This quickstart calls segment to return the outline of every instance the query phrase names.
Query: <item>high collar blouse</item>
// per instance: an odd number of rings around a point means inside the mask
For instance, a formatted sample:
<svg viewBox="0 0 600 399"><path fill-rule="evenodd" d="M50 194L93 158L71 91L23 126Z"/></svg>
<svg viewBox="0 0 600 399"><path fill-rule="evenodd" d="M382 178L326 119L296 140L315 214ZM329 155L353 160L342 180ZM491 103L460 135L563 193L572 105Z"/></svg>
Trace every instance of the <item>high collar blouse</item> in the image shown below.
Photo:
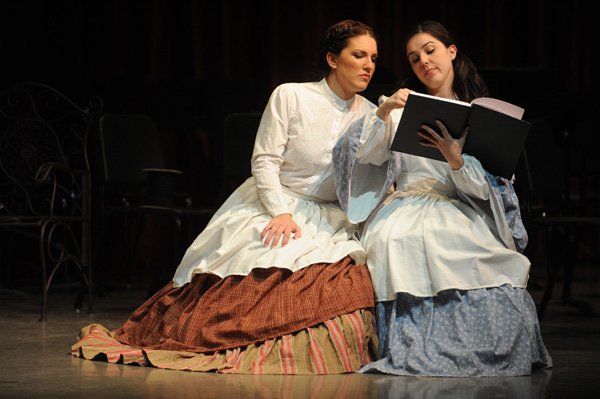
<svg viewBox="0 0 600 399"><path fill-rule="evenodd" d="M288 83L278 86L271 96L262 117L257 134L252 159L252 173L255 179L259 197L272 217L284 213L291 213L289 195L321 201L336 201L332 162L332 149L339 138L353 122L376 107L359 94L348 100L341 99L330 89L325 79L318 82L302 83Z"/></svg>

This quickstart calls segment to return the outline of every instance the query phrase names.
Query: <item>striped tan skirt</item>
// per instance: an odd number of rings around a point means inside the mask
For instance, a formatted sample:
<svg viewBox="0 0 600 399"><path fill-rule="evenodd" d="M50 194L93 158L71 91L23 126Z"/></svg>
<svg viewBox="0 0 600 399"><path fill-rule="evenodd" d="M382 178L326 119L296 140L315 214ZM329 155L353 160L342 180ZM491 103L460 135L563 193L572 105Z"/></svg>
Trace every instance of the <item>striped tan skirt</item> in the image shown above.
<svg viewBox="0 0 600 399"><path fill-rule="evenodd" d="M325 374L353 372L377 357L377 338L373 314L374 300L371 280L366 265L356 265L349 257L332 264L316 264L294 272L281 268L256 269L246 276L229 276L222 279L212 274L196 274L189 284L176 288L170 283L134 311L123 326L113 331L97 324L86 326L80 332L79 339L70 349L74 356L170 369L235 373L270 374Z"/></svg>

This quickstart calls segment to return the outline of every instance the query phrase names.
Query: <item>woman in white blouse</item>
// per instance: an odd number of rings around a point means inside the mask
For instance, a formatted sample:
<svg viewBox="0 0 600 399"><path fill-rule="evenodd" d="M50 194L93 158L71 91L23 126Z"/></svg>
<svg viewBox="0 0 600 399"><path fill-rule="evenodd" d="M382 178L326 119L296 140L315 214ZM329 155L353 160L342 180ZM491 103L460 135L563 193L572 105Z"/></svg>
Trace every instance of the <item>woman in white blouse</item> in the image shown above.
<svg viewBox="0 0 600 399"><path fill-rule="evenodd" d="M134 312L122 327L112 332L99 325L92 325L82 329L81 338L71 349L74 355L92 358L101 353L110 353L113 359L122 356L125 363L138 363L173 369L250 373L296 374L353 372L373 359L377 336L372 323L373 291L362 247L355 237L356 227L347 221L336 197L331 160L333 146L349 125L376 107L357 93L366 89L375 69L377 45L373 29L359 22L347 20L331 26L323 39L320 58L323 79L317 82L283 84L274 90L263 114L257 134L252 160L252 175L226 201L186 252L171 282ZM103 343L100 350L94 343Z"/></svg>
<svg viewBox="0 0 600 399"><path fill-rule="evenodd" d="M427 145L443 153L446 162L389 151L390 146L410 90L402 89L381 101L378 109L355 123L335 148L336 161L351 162L343 168L354 178L342 189L348 202L340 198L351 220L357 222L367 219L361 240L367 253L367 262L374 285L380 351L382 358L362 368L361 372L376 371L401 375L438 376L502 376L531 374L532 368L551 366L552 362L542 341L534 303L526 290L530 262L519 252L526 244L527 236L520 219L518 202L510 181L488 174L477 159L461 152L469 131L455 140L441 123L438 132L423 125L420 135ZM436 22L429 21L419 25L407 41L406 52L418 85L410 88L425 91L430 95L467 101L486 95L488 91L471 61L458 50L445 27ZM393 182L396 189L375 208ZM337 150L356 149L353 154L340 157Z"/></svg>

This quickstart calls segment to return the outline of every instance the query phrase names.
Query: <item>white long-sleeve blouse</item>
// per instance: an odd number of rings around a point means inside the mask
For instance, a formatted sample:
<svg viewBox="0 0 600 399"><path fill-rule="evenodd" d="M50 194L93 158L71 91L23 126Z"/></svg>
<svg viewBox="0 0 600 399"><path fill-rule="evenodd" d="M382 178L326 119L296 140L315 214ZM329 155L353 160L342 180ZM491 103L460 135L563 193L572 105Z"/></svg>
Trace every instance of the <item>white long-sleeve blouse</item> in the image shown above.
<svg viewBox="0 0 600 399"><path fill-rule="evenodd" d="M257 134L252 160L252 177L240 186L219 209L204 230L188 248L174 276L174 286L181 286L189 282L195 273L212 273L222 277L233 275L246 275L254 268L280 267L295 271L315 263L333 263L349 255L359 264L365 261L364 250L355 237L357 227L348 222L336 198L331 154L334 145L350 124L376 107L359 94L347 101L335 96L324 79L319 82L284 84L275 89L263 114ZM286 246L264 247L260 234L272 217L289 212L301 230L301 237L292 239Z"/></svg>

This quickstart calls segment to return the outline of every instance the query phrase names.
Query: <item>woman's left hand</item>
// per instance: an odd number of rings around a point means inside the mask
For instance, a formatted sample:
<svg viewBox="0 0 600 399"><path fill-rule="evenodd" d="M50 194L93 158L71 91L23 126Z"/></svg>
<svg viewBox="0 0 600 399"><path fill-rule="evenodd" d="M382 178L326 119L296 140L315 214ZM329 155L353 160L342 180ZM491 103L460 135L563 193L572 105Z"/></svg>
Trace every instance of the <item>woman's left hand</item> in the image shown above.
<svg viewBox="0 0 600 399"><path fill-rule="evenodd" d="M442 134L439 134L433 129L426 125L421 126L422 131L418 131L418 133L424 140L420 143L425 146L438 149L447 161L450 167L454 170L460 169L463 166L464 162L462 158L462 150L468 133L469 127L465 128L460 137L456 139L451 136L442 121L436 120L436 124Z"/></svg>

